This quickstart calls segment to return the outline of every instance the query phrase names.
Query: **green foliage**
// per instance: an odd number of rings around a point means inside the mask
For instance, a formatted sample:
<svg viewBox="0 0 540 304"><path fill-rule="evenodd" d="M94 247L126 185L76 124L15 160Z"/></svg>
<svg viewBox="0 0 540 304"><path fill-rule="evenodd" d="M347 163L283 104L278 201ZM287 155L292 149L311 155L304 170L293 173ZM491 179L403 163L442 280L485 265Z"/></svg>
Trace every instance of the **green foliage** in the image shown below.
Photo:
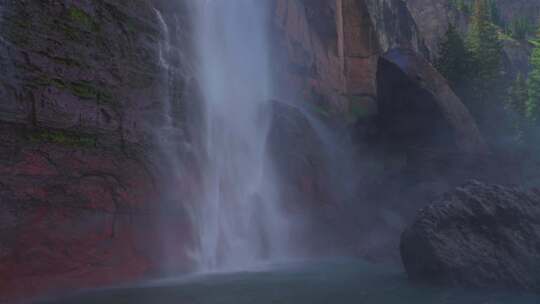
<svg viewBox="0 0 540 304"><path fill-rule="evenodd" d="M488 1L484 0L477 0L475 4L475 11L471 23L471 28L468 35L467 44L469 49L478 65L478 76L483 80L491 80L497 78L500 74L502 55L502 44L499 38L498 28L490 21L490 15L488 9Z"/></svg>
<svg viewBox="0 0 540 304"><path fill-rule="evenodd" d="M534 26L530 21L528 18L520 17L518 17L513 19L507 29L507 31L510 35L513 38L517 40L525 40L530 34L534 32Z"/></svg>
<svg viewBox="0 0 540 304"><path fill-rule="evenodd" d="M75 7L72 7L68 9L68 16L70 21L85 30L89 31L98 30L99 27L97 22L94 21L92 17L83 10L79 8Z"/></svg>
<svg viewBox="0 0 540 304"><path fill-rule="evenodd" d="M67 86L74 95L79 97L82 99L90 99L95 100L99 103L110 103L112 100L112 95L106 91L98 88L95 84L87 81L80 81L76 82L70 82Z"/></svg>
<svg viewBox="0 0 540 304"><path fill-rule="evenodd" d="M500 14L500 9L499 11L497 0L487 0L486 4L488 9L490 20L493 24L502 28L506 27L505 26L504 22Z"/></svg>
<svg viewBox="0 0 540 304"><path fill-rule="evenodd" d="M475 118L482 132L489 142L496 143L490 140L512 132L512 124L507 110L509 101L507 97L509 92L503 73L503 46L502 39L507 39L500 28L496 23L502 24L496 1L492 0L474 0L473 7L470 17L469 28L465 42L456 28L450 26L440 46L439 58L435 61L435 66L448 80L453 89ZM493 128L493 120L497 120L499 128Z"/></svg>
<svg viewBox="0 0 540 304"><path fill-rule="evenodd" d="M540 35L538 35L534 42L535 47L532 53L530 61L531 67L531 71L529 74L529 79L528 83L529 91L529 96L528 101L526 107L526 114L529 120L537 123L540 122Z"/></svg>
<svg viewBox="0 0 540 304"><path fill-rule="evenodd" d="M472 55L472 59L475 63L475 73L469 98L471 110L474 112L482 123L486 110L491 107L502 105L501 97L504 97L504 87L501 76L502 58L502 42L500 41L499 30L491 21L491 17L488 0L476 0L470 28L467 39L467 46ZM492 104L486 104L490 100Z"/></svg>
<svg viewBox="0 0 540 304"><path fill-rule="evenodd" d="M535 39L529 39L534 31L534 22L522 16L516 16L506 24L501 17L496 0L477 0L471 1L451 0L452 5L466 11L467 3L473 2L472 9L466 14L469 18L469 28L465 43L455 28L450 27L444 40L440 45L440 57L435 63L436 68L447 78L455 91L474 116L484 136L494 150L525 151L537 154L540 149L539 143L540 125L540 30ZM509 81L503 70L503 40L522 40L528 40L534 48L530 60L530 71L528 75L518 74L514 81Z"/></svg>
<svg viewBox="0 0 540 304"><path fill-rule="evenodd" d="M453 25L450 24L444 39L439 46L439 57L435 64L435 66L440 73L448 80L454 89L456 89L464 85L464 82L468 81L472 75L473 69L472 54L467 49L464 41L460 34Z"/></svg>
<svg viewBox="0 0 540 304"><path fill-rule="evenodd" d="M364 97L360 96L354 96L349 99L349 116L347 119L349 123L353 123L358 121L359 119L363 119L368 117L374 114L374 110L373 101L369 98Z"/></svg>
<svg viewBox="0 0 540 304"><path fill-rule="evenodd" d="M79 147L88 148L95 147L97 140L95 136L89 135L79 134L62 130L40 129L31 131L27 135L27 137L30 141L38 143L51 143L73 147Z"/></svg>
<svg viewBox="0 0 540 304"><path fill-rule="evenodd" d="M472 10L471 5L467 2L464 0L450 0L450 5L467 15L469 15Z"/></svg>

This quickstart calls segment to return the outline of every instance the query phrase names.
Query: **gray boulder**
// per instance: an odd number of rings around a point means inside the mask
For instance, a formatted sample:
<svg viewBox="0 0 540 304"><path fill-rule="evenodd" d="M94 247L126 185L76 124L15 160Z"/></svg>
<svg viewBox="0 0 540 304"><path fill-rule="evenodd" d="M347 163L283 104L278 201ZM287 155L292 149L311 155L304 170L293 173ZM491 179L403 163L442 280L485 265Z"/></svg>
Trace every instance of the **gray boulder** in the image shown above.
<svg viewBox="0 0 540 304"><path fill-rule="evenodd" d="M540 291L540 191L524 191L519 189L485 184L473 181L446 194L431 205L421 210L413 224L403 232L401 240L401 255L406 270L410 278L416 281L467 287L494 288Z"/></svg>

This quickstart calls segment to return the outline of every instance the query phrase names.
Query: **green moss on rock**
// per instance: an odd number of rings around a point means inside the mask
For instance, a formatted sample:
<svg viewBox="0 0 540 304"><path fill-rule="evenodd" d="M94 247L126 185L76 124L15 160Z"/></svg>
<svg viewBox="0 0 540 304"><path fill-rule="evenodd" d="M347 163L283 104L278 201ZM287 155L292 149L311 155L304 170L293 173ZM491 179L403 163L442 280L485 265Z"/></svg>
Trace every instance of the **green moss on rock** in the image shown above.
<svg viewBox="0 0 540 304"><path fill-rule="evenodd" d="M95 147L97 142L97 138L95 135L81 134L62 130L42 129L38 129L27 132L27 136L28 140L37 143L51 143L63 145L73 147L81 147L88 148Z"/></svg>
<svg viewBox="0 0 540 304"><path fill-rule="evenodd" d="M71 82L67 85L72 94L81 98L82 99L92 99L97 101L98 103L103 104L111 103L113 99L111 93L107 90L102 88L98 88L98 86L94 83L86 81Z"/></svg>
<svg viewBox="0 0 540 304"><path fill-rule="evenodd" d="M99 26L97 22L87 13L83 10L79 8L75 7L72 7L68 9L68 16L70 21L83 29L90 31L95 31L99 30Z"/></svg>
<svg viewBox="0 0 540 304"><path fill-rule="evenodd" d="M354 123L361 119L374 115L377 111L376 103L374 101L371 97L363 96L350 96L349 99L349 110L346 119L348 123Z"/></svg>

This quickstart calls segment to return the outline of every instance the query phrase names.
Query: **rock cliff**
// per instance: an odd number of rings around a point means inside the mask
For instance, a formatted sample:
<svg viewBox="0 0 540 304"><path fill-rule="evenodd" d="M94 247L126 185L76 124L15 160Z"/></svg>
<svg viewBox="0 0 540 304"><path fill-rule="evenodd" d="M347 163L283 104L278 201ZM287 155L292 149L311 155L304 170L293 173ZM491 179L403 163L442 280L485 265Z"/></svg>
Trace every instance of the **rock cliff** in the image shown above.
<svg viewBox="0 0 540 304"><path fill-rule="evenodd" d="M158 240L170 238L180 244L184 243L188 227L180 208L163 207L158 172L159 163L152 152L153 137L148 126L159 119L162 98L163 78L157 52L162 33L151 1L67 1L1 1L0 65L3 72L0 77L0 215L0 301L22 295L31 296L46 291L96 286L136 279L159 271L158 266L164 257ZM178 102L188 91L189 75L177 75ZM170 252L181 256L182 251Z"/></svg>

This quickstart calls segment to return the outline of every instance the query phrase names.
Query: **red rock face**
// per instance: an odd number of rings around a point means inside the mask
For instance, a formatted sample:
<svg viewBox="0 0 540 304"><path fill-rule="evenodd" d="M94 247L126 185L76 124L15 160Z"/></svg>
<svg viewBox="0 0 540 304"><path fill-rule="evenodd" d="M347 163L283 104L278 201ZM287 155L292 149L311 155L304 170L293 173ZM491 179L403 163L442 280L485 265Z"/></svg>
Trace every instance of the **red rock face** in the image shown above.
<svg viewBox="0 0 540 304"><path fill-rule="evenodd" d="M0 32L0 65L3 71L0 80L0 302L13 301L77 289L111 285L137 280L160 273L166 267L175 271L187 269L189 265L184 248L190 243L189 220L177 205L164 203L151 131L159 116L163 82L157 52L161 33L158 20L152 10L153 1L85 1L12 1L3 5ZM194 179L187 174L174 182L181 193L175 196L187 199ZM173 82L178 84L176 102L181 105L186 81L190 77L187 72ZM178 115L179 125L184 116Z"/></svg>
<svg viewBox="0 0 540 304"><path fill-rule="evenodd" d="M275 17L274 22L276 30L275 39L277 59L283 63L278 72L279 87L284 91L284 95L288 95L312 104L316 104L325 108L334 113L345 113L348 101L342 96L345 90L345 81L343 73L343 64L338 52L338 39L336 15L336 5L331 1L319 1L307 2L295 0L275 0ZM312 25L320 20L325 20L331 28L322 32Z"/></svg>
<svg viewBox="0 0 540 304"><path fill-rule="evenodd" d="M14 135L19 127L14 125L2 125L1 133L0 194L1 199L0 216L0 301L23 299L35 296L68 290L104 286L133 281L158 273L165 262L164 257L174 257L167 266L176 269L185 267L185 245L189 243L188 223L172 210L169 216L164 216L155 182L140 159L128 157L119 150L90 147L75 147L46 143L29 143L22 135L26 132L21 130L21 136ZM163 244L174 244L167 248L167 256Z"/></svg>
<svg viewBox="0 0 540 304"><path fill-rule="evenodd" d="M279 88L287 88L285 94L321 108L332 116L356 120L359 112L372 116L376 111L377 90L376 85L377 62L380 55L392 47L403 46L420 51L421 43L413 19L408 13L407 8L397 1L347 0L323 1L275 0L275 16L277 59L285 64L278 70Z"/></svg>
<svg viewBox="0 0 540 304"><path fill-rule="evenodd" d="M2 300L37 295L45 291L97 286L137 278L151 270L153 257L140 246L140 229L136 227L137 218L149 200L157 197L151 178L142 165L135 159L124 158L121 153L97 148L79 148L47 143L29 143L18 125L2 125L1 134L0 193L2 201L0 212L1 224L0 281Z"/></svg>

